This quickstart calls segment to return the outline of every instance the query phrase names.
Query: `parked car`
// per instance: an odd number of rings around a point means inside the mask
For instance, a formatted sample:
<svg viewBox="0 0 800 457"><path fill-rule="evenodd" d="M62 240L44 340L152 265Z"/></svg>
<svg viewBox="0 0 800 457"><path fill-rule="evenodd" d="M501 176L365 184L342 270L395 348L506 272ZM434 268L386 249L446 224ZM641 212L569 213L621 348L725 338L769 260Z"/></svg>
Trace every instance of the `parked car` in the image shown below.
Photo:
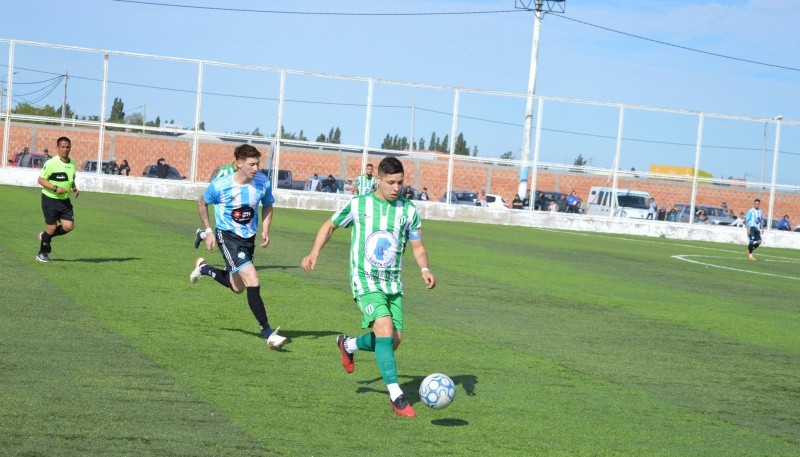
<svg viewBox="0 0 800 457"><path fill-rule="evenodd" d="M510 208L510 204L506 203L502 196L494 194L486 194L486 207L493 208Z"/></svg>
<svg viewBox="0 0 800 457"><path fill-rule="evenodd" d="M463 190L451 190L450 195L451 203L459 205L472 205L474 206L478 196L475 192ZM439 201L442 202L447 202L447 194L443 194Z"/></svg>
<svg viewBox="0 0 800 457"><path fill-rule="evenodd" d="M724 208L720 207L704 205L695 205L695 215L691 218L696 224L698 221L696 213L701 210L704 211L708 219L708 224L719 225L731 225L735 220ZM688 204L678 204L673 206L677 212L675 216L675 221L688 223L690 221L690 214L691 206Z"/></svg>
<svg viewBox="0 0 800 457"><path fill-rule="evenodd" d="M32 153L25 151L20 151L11 159L9 159L10 166L19 167L41 169L45 163L50 157L44 154L36 153Z"/></svg>
<svg viewBox="0 0 800 457"><path fill-rule="evenodd" d="M102 161L101 168L103 174L116 174L116 163L112 161ZM88 160L83 163L82 171L95 172L97 171L97 160Z"/></svg>
<svg viewBox="0 0 800 457"><path fill-rule="evenodd" d="M638 190L626 189L616 189L616 193L611 187L593 186L590 189L586 214L596 216L608 216L637 219L646 219L648 213L651 196L646 192ZM616 205L614 205L614 195L616 195ZM614 208L614 212L612 215L612 208Z"/></svg>
<svg viewBox="0 0 800 457"><path fill-rule="evenodd" d="M178 180L185 179L175 167L171 166L167 166L166 177L165 179L171 179ZM154 178L158 178L157 173L157 164L153 164L145 167L142 175L145 177Z"/></svg>
<svg viewBox="0 0 800 457"><path fill-rule="evenodd" d="M558 212L565 212L567 209L567 200L568 194L562 192L552 191L542 191L538 190L535 192L534 209L537 210L547 211L551 201L555 201L558 206Z"/></svg>

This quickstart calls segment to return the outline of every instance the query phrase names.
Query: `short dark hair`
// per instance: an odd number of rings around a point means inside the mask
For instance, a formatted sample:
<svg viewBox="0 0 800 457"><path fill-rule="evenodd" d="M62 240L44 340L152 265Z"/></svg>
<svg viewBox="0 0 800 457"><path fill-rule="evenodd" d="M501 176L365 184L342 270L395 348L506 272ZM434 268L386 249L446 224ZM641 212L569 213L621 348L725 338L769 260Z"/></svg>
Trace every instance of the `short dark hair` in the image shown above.
<svg viewBox="0 0 800 457"><path fill-rule="evenodd" d="M249 144L242 144L236 148L234 152L234 156L236 160L243 160L247 158L260 158L261 154L255 147Z"/></svg>
<svg viewBox="0 0 800 457"><path fill-rule="evenodd" d="M381 160L378 166L378 174L381 176L400 173L404 173L404 169L402 164L400 160L393 156L388 156Z"/></svg>
<svg viewBox="0 0 800 457"><path fill-rule="evenodd" d="M754 198L754 203L757 202L759 202L760 204L761 200L757 198L755 200Z"/></svg>
<svg viewBox="0 0 800 457"><path fill-rule="evenodd" d="M59 137L56 142L57 145L61 143L63 141L65 141L71 144L71 140L67 137L65 136L61 136L63 137Z"/></svg>

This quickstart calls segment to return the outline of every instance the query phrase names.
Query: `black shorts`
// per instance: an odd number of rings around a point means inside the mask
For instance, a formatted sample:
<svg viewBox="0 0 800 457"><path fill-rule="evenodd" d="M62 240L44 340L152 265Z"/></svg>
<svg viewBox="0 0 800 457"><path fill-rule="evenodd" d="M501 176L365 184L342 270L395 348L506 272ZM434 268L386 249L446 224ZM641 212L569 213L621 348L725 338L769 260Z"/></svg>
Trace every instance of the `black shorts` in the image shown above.
<svg viewBox="0 0 800 457"><path fill-rule="evenodd" d="M750 227L749 232L749 239L754 242L757 241L761 241L761 232L758 228L754 227Z"/></svg>
<svg viewBox="0 0 800 457"><path fill-rule="evenodd" d="M255 244L255 236L248 238L243 238L229 231L216 230L217 241L226 266L226 270L231 273L235 273L245 266L252 263Z"/></svg>
<svg viewBox="0 0 800 457"><path fill-rule="evenodd" d="M42 193L42 200L41 205L46 225L54 225L58 220L65 220L74 221L73 205L69 199L62 200L49 197Z"/></svg>

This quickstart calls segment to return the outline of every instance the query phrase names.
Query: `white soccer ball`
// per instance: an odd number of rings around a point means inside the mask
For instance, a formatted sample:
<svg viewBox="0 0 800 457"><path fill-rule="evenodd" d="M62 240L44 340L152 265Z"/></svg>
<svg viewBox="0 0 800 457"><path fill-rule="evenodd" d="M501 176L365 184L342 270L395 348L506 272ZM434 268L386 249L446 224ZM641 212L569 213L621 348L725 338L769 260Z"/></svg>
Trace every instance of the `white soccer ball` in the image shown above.
<svg viewBox="0 0 800 457"><path fill-rule="evenodd" d="M420 385L419 394L421 400L425 405L434 409L441 409L446 407L453 401L456 392L454 382L446 375L439 373L435 373L426 377Z"/></svg>

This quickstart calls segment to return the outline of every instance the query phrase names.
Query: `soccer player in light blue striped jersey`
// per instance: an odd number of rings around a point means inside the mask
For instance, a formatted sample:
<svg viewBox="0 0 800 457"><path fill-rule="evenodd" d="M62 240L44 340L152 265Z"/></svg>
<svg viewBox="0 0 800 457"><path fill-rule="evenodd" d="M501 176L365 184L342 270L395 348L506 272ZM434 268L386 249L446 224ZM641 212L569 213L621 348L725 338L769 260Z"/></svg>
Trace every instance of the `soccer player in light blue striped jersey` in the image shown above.
<svg viewBox="0 0 800 457"><path fill-rule="evenodd" d="M254 247L259 224L258 205L262 205L261 238L260 247L266 248L270 242L269 233L272 217L274 200L271 184L266 175L258 172L261 153L253 145L243 144L235 149L236 172L212 181L198 202L198 213L205 230L216 234L205 239L206 248L211 252L218 243L226 266L224 270L209 266L202 257L198 258L189 278L191 283L196 283L201 276L206 275L238 294L246 291L248 304L260 326L269 348L274 349L287 343L287 339L271 328L260 291L260 283L253 261ZM214 204L216 231L211 230L208 209L209 204Z"/></svg>
<svg viewBox="0 0 800 457"><path fill-rule="evenodd" d="M416 262L420 268L423 281L428 289L434 289L436 280L429 268L427 253L422 241L421 222L414 203L400 196L404 177L403 165L397 158L390 156L383 159L378 166L377 187L375 191L356 196L321 226L310 253L302 261L302 267L308 274L315 268L320 251L338 227L352 228L349 269L353 296L362 313L362 329L373 328L355 339L342 334L337 337L343 367L348 374L354 371L354 353L359 349L374 352L376 362L389 392L391 408L397 415L411 417L416 415L399 386L394 352L402 341L403 317L401 266L406 243L410 244Z"/></svg>

